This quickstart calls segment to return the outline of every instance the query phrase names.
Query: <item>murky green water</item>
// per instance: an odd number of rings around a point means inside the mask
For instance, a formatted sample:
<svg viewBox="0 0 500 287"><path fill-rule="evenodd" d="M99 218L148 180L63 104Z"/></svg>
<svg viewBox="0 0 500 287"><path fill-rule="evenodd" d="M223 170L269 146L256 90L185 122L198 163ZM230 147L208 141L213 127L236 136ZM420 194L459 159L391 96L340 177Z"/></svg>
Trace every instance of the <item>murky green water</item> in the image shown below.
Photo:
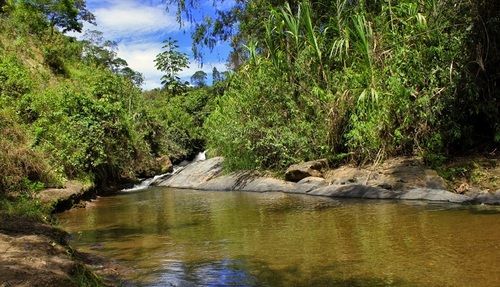
<svg viewBox="0 0 500 287"><path fill-rule="evenodd" d="M58 215L63 227L72 234L73 244L82 250L103 255L130 267L129 278L139 286L482 286L500 286L500 208L411 202L335 200L326 198L269 193L214 192L153 188L141 191L122 193L116 196L101 198L86 209L75 210Z"/></svg>

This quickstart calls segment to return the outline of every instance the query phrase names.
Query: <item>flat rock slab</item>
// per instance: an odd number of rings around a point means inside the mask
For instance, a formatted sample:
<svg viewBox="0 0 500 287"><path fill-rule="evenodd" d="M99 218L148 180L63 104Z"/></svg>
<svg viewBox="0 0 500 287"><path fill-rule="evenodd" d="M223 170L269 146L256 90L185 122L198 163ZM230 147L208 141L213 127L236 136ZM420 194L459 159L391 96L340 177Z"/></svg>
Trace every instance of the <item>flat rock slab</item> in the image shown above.
<svg viewBox="0 0 500 287"><path fill-rule="evenodd" d="M71 209L74 205L78 203L84 199L88 199L92 195L89 193L92 193L89 188L85 188L81 183L70 181L68 181L64 188L51 188L42 190L38 195L38 196L42 203L46 204L51 205L56 212L58 212Z"/></svg>
<svg viewBox="0 0 500 287"><path fill-rule="evenodd" d="M343 166L325 173L325 177L329 179L331 184L336 185L359 184L387 189L400 191L409 190L416 188L437 189L447 190L445 181L438 175L436 171L426 168L424 164L417 158L398 158L396 159L389 159L380 165L374 166L369 166L364 168L348 166Z"/></svg>
<svg viewBox="0 0 500 287"><path fill-rule="evenodd" d="M256 172L245 171L227 174L223 173L223 158L216 157L204 161L191 164L178 173L173 175L166 179L155 182L155 185L186 189L210 190L263 192L276 191L287 193L293 193L342 198L387 199L440 201L458 203L479 202L470 196L452 193L442 188L441 180L432 173L412 164L398 168L388 170L389 174L398 173L408 169L418 169L419 174L431 184L417 185L405 185L405 189L397 189L389 183L384 187L383 182L387 182L387 177L380 181L376 180L369 183L371 174L362 173L368 176L364 183L360 180L342 180L330 182L322 178L314 177L307 177L296 183L269 177L261 177ZM409 183L415 180L403 173L402 177Z"/></svg>

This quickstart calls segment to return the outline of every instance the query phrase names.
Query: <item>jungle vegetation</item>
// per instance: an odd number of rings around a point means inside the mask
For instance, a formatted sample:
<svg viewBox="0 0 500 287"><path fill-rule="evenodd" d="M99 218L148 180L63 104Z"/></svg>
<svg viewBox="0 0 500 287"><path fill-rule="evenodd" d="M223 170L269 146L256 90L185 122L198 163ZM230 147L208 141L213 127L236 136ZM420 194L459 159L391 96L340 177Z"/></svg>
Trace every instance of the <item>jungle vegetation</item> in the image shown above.
<svg viewBox="0 0 500 287"><path fill-rule="evenodd" d="M231 9L219 11L216 17L197 23L193 34L193 50L198 59L203 60L202 47L214 48L218 41L229 41L234 49L228 62L234 72L228 80L228 88L205 123L207 146L212 153L224 156L230 169L254 168L280 170L295 162L320 158L343 159L359 164L379 161L388 157L402 155L420 155L431 165L439 165L449 156L474 150L495 151L500 139L499 67L500 3L490 0L392 0L272 1L263 0L237 1ZM197 1L170 0L165 2L177 4L179 21L191 21Z"/></svg>
<svg viewBox="0 0 500 287"><path fill-rule="evenodd" d="M188 158L203 148L205 143L201 135L202 121L209 112L203 109L213 94L213 88L204 86L196 89L185 84L181 94L174 94L167 89L143 92L140 87L143 81L143 75L127 66L127 61L116 56L117 44L104 38L100 31L86 31L81 41L66 35L66 31L81 31L84 20L93 23L94 17L81 0L25 0L21 1L1 1L0 26L0 212L21 213L30 216L41 208L34 195L43 188L64 186L65 180L76 180L95 187L101 192L130 180L154 175L159 169L156 158L167 154L175 162Z"/></svg>
<svg viewBox="0 0 500 287"><path fill-rule="evenodd" d="M375 162L397 155L421 155L432 165L439 165L448 156L478 148L494 152L500 141L500 61L498 38L500 34L500 2L493 0L356 0L302 1L236 0L233 7L218 12L216 17L193 23L193 52L198 60L203 61L203 47L214 49L219 41L230 41L233 51L228 60L229 73L213 72L214 85L206 85L207 74L200 72L193 75L191 85L180 80L176 73L187 65L187 55L179 52L175 39L168 39L156 62L158 69L164 72L163 88L150 91L141 91L142 75L128 67L126 60L116 57L116 43L106 40L99 31L87 31L83 41L64 35L68 31L81 31L83 21L93 23L95 19L82 0L2 0L0 6L0 198L29 197L40 188L63 185L65 179L76 179L98 186L107 186L138 177L150 176L156 172L156 158L167 154L174 162L191 157L199 151L208 149L210 154L225 156L228 170L250 169L282 170L293 163L320 158L350 161L357 164ZM165 0L165 6L177 8L179 22L194 21L193 14L199 3L195 0Z"/></svg>

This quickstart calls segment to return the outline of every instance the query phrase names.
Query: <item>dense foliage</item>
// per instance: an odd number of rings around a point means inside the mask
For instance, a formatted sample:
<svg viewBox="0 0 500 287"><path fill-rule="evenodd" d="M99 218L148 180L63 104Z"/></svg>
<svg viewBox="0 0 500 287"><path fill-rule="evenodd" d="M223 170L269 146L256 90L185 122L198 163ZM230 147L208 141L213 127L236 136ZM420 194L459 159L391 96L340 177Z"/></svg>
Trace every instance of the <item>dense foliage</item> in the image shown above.
<svg viewBox="0 0 500 287"><path fill-rule="evenodd" d="M155 158L168 154L175 163L208 148L211 154L224 156L229 169L254 168L280 170L293 163L324 157L332 159L346 158L358 163L376 162L388 156L413 154L422 155L431 163L438 163L448 155L475 147L493 151L500 140L499 96L498 82L500 78L498 45L500 5L496 1L406 0L377 1L347 0L323 1L235 1L231 9L219 11L214 19L207 17L193 26L194 52L202 60L201 47L215 48L218 41L230 41L233 48L229 61L232 73L221 74L214 69L212 86L206 86L207 74L200 71L191 78L193 86L180 80L177 73L188 66L187 55L179 53L175 39L168 39L156 62L158 69L164 72L164 88L141 93L142 75L128 67L126 61L116 56L116 43L105 40L100 32L88 31L82 42L64 35L63 31L78 30L82 21L94 21L83 1L3 1L0 16L0 128L1 189L3 195L16 191L61 185L64 179L77 178L98 184L106 184L137 176L153 175L156 168ZM180 17L184 11L192 21L197 1L172 1L165 2L178 4Z"/></svg>
<svg viewBox="0 0 500 287"><path fill-rule="evenodd" d="M18 197L20 193L30 193L44 187L64 185L65 179L76 179L102 187L136 177L154 174L159 169L154 158L164 155L171 149L163 137L167 130L161 119L151 113L138 85L142 82L142 75L129 68L124 60L116 57L115 43L103 40L99 32L90 31L82 42L52 29L59 28L63 31L77 29L86 16L76 12L86 12L83 1L7 1L0 16L0 126L0 197ZM67 23L51 14L62 11L52 11L52 5L73 11L71 23Z"/></svg>
<svg viewBox="0 0 500 287"><path fill-rule="evenodd" d="M206 124L209 149L226 157L231 168L262 168L281 169L292 163L321 157L338 158L347 155L356 162L375 162L388 156L412 154L422 155L433 164L438 163L448 155L474 148L494 151L500 139L500 130L498 81L500 77L498 43L500 6L497 1L405 0L379 1L276 1L256 0L252 1L236 1L231 9L218 12L216 17L197 24L193 34L195 53L202 46L215 47L217 41L230 39L234 49L230 60L235 72L229 81L229 87ZM179 12L186 11L190 17L197 1L168 1L179 4Z"/></svg>

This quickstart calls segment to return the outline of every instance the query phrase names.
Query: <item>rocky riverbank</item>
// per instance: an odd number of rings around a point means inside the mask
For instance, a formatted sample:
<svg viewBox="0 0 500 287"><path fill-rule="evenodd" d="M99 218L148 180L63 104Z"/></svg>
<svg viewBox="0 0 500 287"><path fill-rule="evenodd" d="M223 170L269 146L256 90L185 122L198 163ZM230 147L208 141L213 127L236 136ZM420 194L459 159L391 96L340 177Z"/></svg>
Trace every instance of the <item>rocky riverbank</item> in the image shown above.
<svg viewBox="0 0 500 287"><path fill-rule="evenodd" d="M324 160L309 162L293 166L288 169L284 180L274 178L252 171L246 171L224 174L223 167L223 158L217 157L204 161L193 163L174 175L156 180L153 185L190 189L209 190L230 190L260 192L274 191L340 198L352 198L443 201L457 203L500 204L500 191L492 193L475 189L468 190L462 194L448 191L445 180L438 175L436 171L426 168L418 158L399 158L388 160L378 166L360 167L343 166L331 170Z"/></svg>

